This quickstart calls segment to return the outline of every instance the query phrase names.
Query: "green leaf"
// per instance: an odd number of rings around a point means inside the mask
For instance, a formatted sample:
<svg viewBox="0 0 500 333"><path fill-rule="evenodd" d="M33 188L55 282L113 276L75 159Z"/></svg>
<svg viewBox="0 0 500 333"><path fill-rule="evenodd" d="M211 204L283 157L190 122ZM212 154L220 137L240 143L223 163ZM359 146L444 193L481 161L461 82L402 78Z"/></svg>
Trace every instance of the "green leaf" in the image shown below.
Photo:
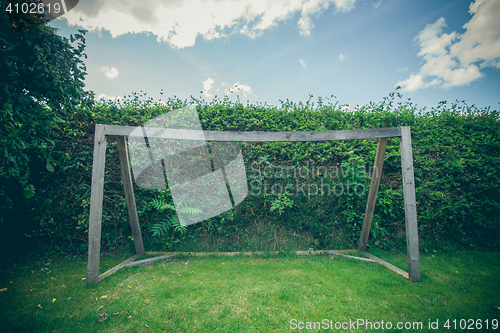
<svg viewBox="0 0 500 333"><path fill-rule="evenodd" d="M28 199L34 196L35 194L35 187L32 185L28 185L27 187L23 189L23 196Z"/></svg>

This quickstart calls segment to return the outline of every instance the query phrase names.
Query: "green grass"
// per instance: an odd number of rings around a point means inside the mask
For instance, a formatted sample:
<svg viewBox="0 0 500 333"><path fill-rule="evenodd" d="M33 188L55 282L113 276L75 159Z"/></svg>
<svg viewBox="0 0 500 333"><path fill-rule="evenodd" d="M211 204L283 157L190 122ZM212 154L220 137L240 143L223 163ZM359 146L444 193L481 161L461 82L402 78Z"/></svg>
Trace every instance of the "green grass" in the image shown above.
<svg viewBox="0 0 500 333"><path fill-rule="evenodd" d="M123 269L94 286L87 286L84 282L86 262L76 258L20 264L0 271L0 289L8 288L0 294L0 331L15 332L285 332L293 331L290 320L295 319L301 322L320 322L324 319L341 322L363 318L372 322L422 322L424 331L428 331L428 322L439 320L440 332L461 330L443 329L446 319L479 319L484 320L500 319L500 257L500 253L464 252L448 252L421 255L422 280L414 284L377 264L327 256L302 256L286 255L251 257L186 257L163 261L147 266ZM406 258L397 253L378 252L378 256L406 270ZM106 270L122 260L123 256L105 256L101 262L101 272ZM97 318L105 311L107 318L102 324Z"/></svg>

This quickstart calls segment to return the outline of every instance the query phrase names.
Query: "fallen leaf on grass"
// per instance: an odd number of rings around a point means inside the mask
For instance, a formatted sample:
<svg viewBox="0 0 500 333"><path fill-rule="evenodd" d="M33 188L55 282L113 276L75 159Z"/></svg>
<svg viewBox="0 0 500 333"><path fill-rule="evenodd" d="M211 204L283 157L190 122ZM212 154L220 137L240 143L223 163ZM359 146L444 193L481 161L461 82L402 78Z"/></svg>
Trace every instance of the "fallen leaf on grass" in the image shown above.
<svg viewBox="0 0 500 333"><path fill-rule="evenodd" d="M42 309L42 307L39 303L37 306L41 309Z"/></svg>
<svg viewBox="0 0 500 333"><path fill-rule="evenodd" d="M114 315L118 315L120 313L118 312L116 313L112 314Z"/></svg>
<svg viewBox="0 0 500 333"><path fill-rule="evenodd" d="M102 306L101 306L96 310L98 311L104 307Z"/></svg>
<svg viewBox="0 0 500 333"><path fill-rule="evenodd" d="M127 288L133 289L130 285L126 287L129 287Z"/></svg>
<svg viewBox="0 0 500 333"><path fill-rule="evenodd" d="M99 298L103 299L106 299L107 297L108 296L104 295Z"/></svg>
<svg viewBox="0 0 500 333"><path fill-rule="evenodd" d="M0 288L0 292L4 292L7 291L7 288L2 288L1 290Z"/></svg>
<svg viewBox="0 0 500 333"><path fill-rule="evenodd" d="M102 313L99 317L98 319L100 323L101 322L102 323L103 322L107 319L107 315L106 313Z"/></svg>
<svg viewBox="0 0 500 333"><path fill-rule="evenodd" d="M66 299L69 300L72 298L70 297L68 298Z"/></svg>
<svg viewBox="0 0 500 333"><path fill-rule="evenodd" d="M55 302L56 300L56 298L53 298L52 302Z"/></svg>
<svg viewBox="0 0 500 333"><path fill-rule="evenodd" d="M131 316L128 317L129 319L133 317Z"/></svg>
<svg viewBox="0 0 500 333"><path fill-rule="evenodd" d="M32 289L30 289L30 292L36 290L36 288ZM1 291L1 290L0 289L0 291Z"/></svg>

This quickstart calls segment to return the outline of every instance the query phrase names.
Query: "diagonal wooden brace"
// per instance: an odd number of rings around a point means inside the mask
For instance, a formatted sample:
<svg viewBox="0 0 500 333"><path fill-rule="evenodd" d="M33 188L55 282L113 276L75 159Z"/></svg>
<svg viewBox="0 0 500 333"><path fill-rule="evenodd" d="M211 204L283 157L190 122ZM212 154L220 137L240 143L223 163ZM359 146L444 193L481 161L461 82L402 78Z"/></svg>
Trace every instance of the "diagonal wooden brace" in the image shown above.
<svg viewBox="0 0 500 333"><path fill-rule="evenodd" d="M366 252L366 248L370 232L373 217L376 204L377 195L379 188L382 172L384 158L388 140L388 138L380 138L378 142L375 160L367 203L365 211L364 219L360 238L358 246L358 250L362 252Z"/></svg>

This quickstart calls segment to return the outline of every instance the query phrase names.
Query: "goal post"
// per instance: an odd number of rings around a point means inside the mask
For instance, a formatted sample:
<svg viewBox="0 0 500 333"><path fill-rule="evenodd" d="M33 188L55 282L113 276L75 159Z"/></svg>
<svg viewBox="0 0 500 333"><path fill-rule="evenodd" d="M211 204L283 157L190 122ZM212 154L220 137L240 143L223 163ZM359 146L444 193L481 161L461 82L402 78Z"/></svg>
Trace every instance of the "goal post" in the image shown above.
<svg viewBox="0 0 500 333"><path fill-rule="evenodd" d="M410 127L329 131L277 132L247 132L191 130L144 127L142 132L150 138L215 141L226 142L297 142L378 139L377 149L368 197L358 249L369 257L413 282L420 281L419 247L412 149ZM96 124L94 145L89 223L88 264L86 274L86 284L97 284L100 280L132 262L140 255L145 253L133 189L129 158L126 138L138 127ZM403 271L380 259L366 252L367 245L379 187L387 142L391 138L399 138L401 147L402 174L407 245L408 272ZM128 259L105 273L99 274L101 231L106 149L106 141L108 136L117 136L117 147L123 184L130 223L135 247L136 255ZM327 253L332 251L323 251Z"/></svg>

